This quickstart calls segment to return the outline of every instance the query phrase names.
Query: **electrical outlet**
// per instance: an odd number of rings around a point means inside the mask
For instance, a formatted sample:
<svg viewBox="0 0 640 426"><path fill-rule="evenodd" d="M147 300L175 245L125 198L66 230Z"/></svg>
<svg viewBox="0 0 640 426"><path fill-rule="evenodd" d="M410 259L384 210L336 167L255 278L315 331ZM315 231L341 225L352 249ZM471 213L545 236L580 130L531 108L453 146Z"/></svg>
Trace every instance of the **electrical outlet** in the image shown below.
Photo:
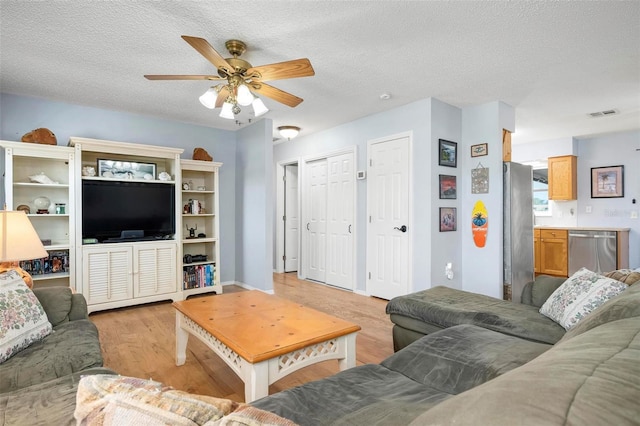
<svg viewBox="0 0 640 426"><path fill-rule="evenodd" d="M592 213L592 206L586 206L585 209L585 213L589 213L588 214Z"/></svg>
<svg viewBox="0 0 640 426"><path fill-rule="evenodd" d="M453 278L453 274L452 263L450 262L449 261L446 265L445 270L445 274L447 278L447 279L452 280Z"/></svg>
<svg viewBox="0 0 640 426"><path fill-rule="evenodd" d="M638 219L638 211L636 210L632 210L630 216L631 219Z"/></svg>

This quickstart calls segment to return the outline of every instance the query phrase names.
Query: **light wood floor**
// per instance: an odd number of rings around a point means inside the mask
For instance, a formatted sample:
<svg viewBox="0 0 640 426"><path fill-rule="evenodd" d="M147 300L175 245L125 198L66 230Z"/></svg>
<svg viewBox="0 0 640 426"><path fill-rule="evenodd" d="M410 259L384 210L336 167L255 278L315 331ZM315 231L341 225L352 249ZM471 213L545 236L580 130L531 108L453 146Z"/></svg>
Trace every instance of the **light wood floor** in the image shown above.
<svg viewBox="0 0 640 426"><path fill-rule="evenodd" d="M240 402L244 401L244 384L227 365L195 337L190 337L187 349L187 359L184 365L179 367L175 366L175 312L169 301L94 313L89 316L99 329L105 366L123 375L156 380L183 391L231 399ZM298 280L295 273L274 274L274 291L277 295L358 324L363 328L357 335L356 364L378 363L393 353L391 329L392 325L385 313L386 300L359 295L320 284ZM338 372L338 362L333 360L306 367L284 378L270 386L270 394L314 380L320 379ZM240 286L224 286L224 293L244 291Z"/></svg>

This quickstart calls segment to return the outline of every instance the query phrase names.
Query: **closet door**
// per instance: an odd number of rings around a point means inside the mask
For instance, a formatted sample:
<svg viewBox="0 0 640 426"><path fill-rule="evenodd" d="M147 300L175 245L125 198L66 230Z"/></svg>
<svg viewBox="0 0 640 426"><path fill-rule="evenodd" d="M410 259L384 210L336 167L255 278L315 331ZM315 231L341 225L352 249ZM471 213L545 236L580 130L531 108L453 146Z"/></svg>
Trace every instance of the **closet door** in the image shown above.
<svg viewBox="0 0 640 426"><path fill-rule="evenodd" d="M353 152L328 158L327 222L327 248L326 283L346 289L352 289L353 283L353 254L354 194L355 177Z"/></svg>
<svg viewBox="0 0 640 426"><path fill-rule="evenodd" d="M327 159L322 159L307 163L308 177L308 184L307 199L306 203L307 207L307 222L306 227L308 247L306 251L308 255L308 269L307 278L318 281L325 282L326 276L326 242L327 224L326 220L327 208Z"/></svg>

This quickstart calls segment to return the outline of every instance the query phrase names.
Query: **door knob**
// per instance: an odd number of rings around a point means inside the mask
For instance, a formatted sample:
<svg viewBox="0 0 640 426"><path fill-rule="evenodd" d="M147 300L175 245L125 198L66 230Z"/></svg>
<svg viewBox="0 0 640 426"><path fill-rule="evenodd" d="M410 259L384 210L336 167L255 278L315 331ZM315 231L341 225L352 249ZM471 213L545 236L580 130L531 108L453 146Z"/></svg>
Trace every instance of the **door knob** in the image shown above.
<svg viewBox="0 0 640 426"><path fill-rule="evenodd" d="M407 231L407 226L403 225L400 227L394 227L395 230L398 230L404 233L405 232Z"/></svg>

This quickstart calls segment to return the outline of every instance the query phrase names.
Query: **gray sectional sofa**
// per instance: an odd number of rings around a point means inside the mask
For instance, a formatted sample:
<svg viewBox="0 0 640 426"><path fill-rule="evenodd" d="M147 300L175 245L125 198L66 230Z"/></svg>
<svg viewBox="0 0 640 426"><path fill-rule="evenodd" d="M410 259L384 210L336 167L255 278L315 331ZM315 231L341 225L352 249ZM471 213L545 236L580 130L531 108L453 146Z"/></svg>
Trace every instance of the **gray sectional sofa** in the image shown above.
<svg viewBox="0 0 640 426"><path fill-rule="evenodd" d="M0 425L76 425L73 417L77 384L83 374L116 374L111 370L104 368L97 328L88 318L86 300L81 294L73 294L67 287L33 288L33 290L53 327L53 332L46 337L14 355L0 365Z"/></svg>
<svg viewBox="0 0 640 426"><path fill-rule="evenodd" d="M251 404L304 425L579 425L640 425L640 284L636 284L596 309L568 332L558 330L535 317L536 309L480 296L478 306L470 302L476 295L433 289L439 295L433 315L423 316L415 303L406 302L415 309L410 316L405 308L401 316L426 324L418 332L399 325L409 332L399 344L404 347L378 365L364 365L260 399ZM526 297L548 297L551 292L541 287L555 287L553 280L538 278ZM447 304L459 312L457 316L445 308ZM407 336L417 339L407 344ZM464 310L461 301L468 305Z"/></svg>

